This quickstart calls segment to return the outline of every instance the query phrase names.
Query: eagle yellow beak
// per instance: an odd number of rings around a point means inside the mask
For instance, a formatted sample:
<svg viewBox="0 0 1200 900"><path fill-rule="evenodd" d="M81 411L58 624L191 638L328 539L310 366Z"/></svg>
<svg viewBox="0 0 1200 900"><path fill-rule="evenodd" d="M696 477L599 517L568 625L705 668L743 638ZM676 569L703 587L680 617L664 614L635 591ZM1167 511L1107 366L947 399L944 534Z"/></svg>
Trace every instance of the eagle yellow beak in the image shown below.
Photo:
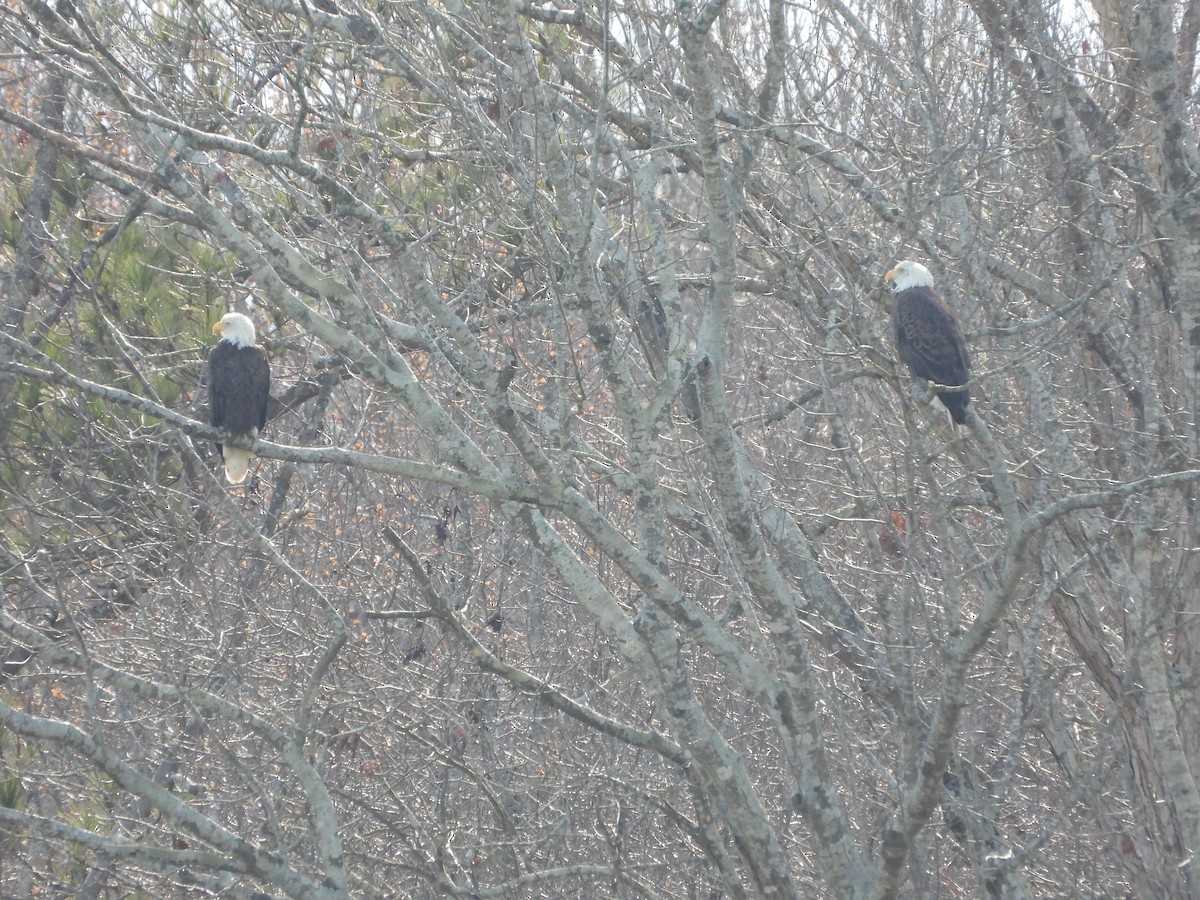
<svg viewBox="0 0 1200 900"><path fill-rule="evenodd" d="M887 272L884 277L884 281L887 285L891 286L895 279L895 268Z"/></svg>
<svg viewBox="0 0 1200 900"><path fill-rule="evenodd" d="M219 319L217 322L212 325L211 332L214 334L220 334L222 331L222 323Z"/></svg>

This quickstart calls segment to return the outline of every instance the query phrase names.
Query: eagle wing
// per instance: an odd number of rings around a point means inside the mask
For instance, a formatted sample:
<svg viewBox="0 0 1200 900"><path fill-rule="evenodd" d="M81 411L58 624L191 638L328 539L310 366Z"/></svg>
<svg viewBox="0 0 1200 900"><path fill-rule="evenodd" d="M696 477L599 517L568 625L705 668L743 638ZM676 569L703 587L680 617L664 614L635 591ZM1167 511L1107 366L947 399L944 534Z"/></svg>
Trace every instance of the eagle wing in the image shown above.
<svg viewBox="0 0 1200 900"><path fill-rule="evenodd" d="M968 383L970 361L966 345L954 316L945 308L930 288L921 286L899 291L895 294L893 312L896 345L900 356L915 377L946 386L959 386ZM949 411L955 424L965 424L970 395L965 389L961 391L941 391L936 394Z"/></svg>
<svg viewBox="0 0 1200 900"><path fill-rule="evenodd" d="M894 313L895 337L899 354L914 376L939 384L953 386L965 384L969 379L969 354L957 322L932 291L925 287L913 287L895 294Z"/></svg>
<svg viewBox="0 0 1200 900"><path fill-rule="evenodd" d="M270 369L268 357L266 352L261 346L254 346L255 359L251 366L250 379L254 385L254 389L258 399L258 406L257 427L260 432L265 427L269 400L270 376Z"/></svg>

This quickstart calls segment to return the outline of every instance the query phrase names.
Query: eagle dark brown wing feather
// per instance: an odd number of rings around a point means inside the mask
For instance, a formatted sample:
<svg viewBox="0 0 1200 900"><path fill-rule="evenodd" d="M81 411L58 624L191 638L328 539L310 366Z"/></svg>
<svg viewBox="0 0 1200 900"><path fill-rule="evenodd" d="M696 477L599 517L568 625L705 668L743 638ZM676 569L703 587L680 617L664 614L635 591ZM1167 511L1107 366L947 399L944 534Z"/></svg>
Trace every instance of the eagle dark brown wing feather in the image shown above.
<svg viewBox="0 0 1200 900"><path fill-rule="evenodd" d="M969 354L956 320L930 288L919 286L896 292L894 296L893 316L896 345L901 358L914 376L940 385L951 386L965 385L969 379ZM965 424L969 393L964 390L956 392L938 392L937 396L948 409L955 424Z"/></svg>

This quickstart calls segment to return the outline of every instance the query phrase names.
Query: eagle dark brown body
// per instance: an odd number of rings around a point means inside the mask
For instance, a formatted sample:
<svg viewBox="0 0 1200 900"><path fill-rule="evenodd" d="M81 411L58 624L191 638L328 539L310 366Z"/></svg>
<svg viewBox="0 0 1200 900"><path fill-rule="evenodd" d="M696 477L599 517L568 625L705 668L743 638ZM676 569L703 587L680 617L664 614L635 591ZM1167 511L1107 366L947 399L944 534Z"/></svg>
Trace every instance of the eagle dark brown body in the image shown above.
<svg viewBox="0 0 1200 900"><path fill-rule="evenodd" d="M223 336L209 356L209 389L210 423L235 436L253 440L265 425L269 394L270 368L266 352L255 344L255 331L250 319L242 314L228 313L214 326L213 331ZM252 456L250 451L217 443L217 448L224 460L227 481L240 484L246 477Z"/></svg>

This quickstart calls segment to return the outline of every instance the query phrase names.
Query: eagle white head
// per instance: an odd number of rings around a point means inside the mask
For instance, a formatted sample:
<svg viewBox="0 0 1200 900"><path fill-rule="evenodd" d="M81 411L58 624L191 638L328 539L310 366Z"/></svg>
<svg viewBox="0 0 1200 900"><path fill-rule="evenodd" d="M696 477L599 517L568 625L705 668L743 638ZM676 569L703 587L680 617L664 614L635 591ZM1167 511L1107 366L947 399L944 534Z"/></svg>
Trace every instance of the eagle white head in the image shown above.
<svg viewBox="0 0 1200 900"><path fill-rule="evenodd" d="M897 292L916 287L933 287L933 275L927 267L916 261L906 260L899 263L884 276L885 283L891 286L893 291Z"/></svg>
<svg viewBox="0 0 1200 900"><path fill-rule="evenodd" d="M222 339L238 347L250 347L256 345L256 333L254 325L250 318L240 313L232 312L226 314L212 326L212 333L221 335Z"/></svg>

